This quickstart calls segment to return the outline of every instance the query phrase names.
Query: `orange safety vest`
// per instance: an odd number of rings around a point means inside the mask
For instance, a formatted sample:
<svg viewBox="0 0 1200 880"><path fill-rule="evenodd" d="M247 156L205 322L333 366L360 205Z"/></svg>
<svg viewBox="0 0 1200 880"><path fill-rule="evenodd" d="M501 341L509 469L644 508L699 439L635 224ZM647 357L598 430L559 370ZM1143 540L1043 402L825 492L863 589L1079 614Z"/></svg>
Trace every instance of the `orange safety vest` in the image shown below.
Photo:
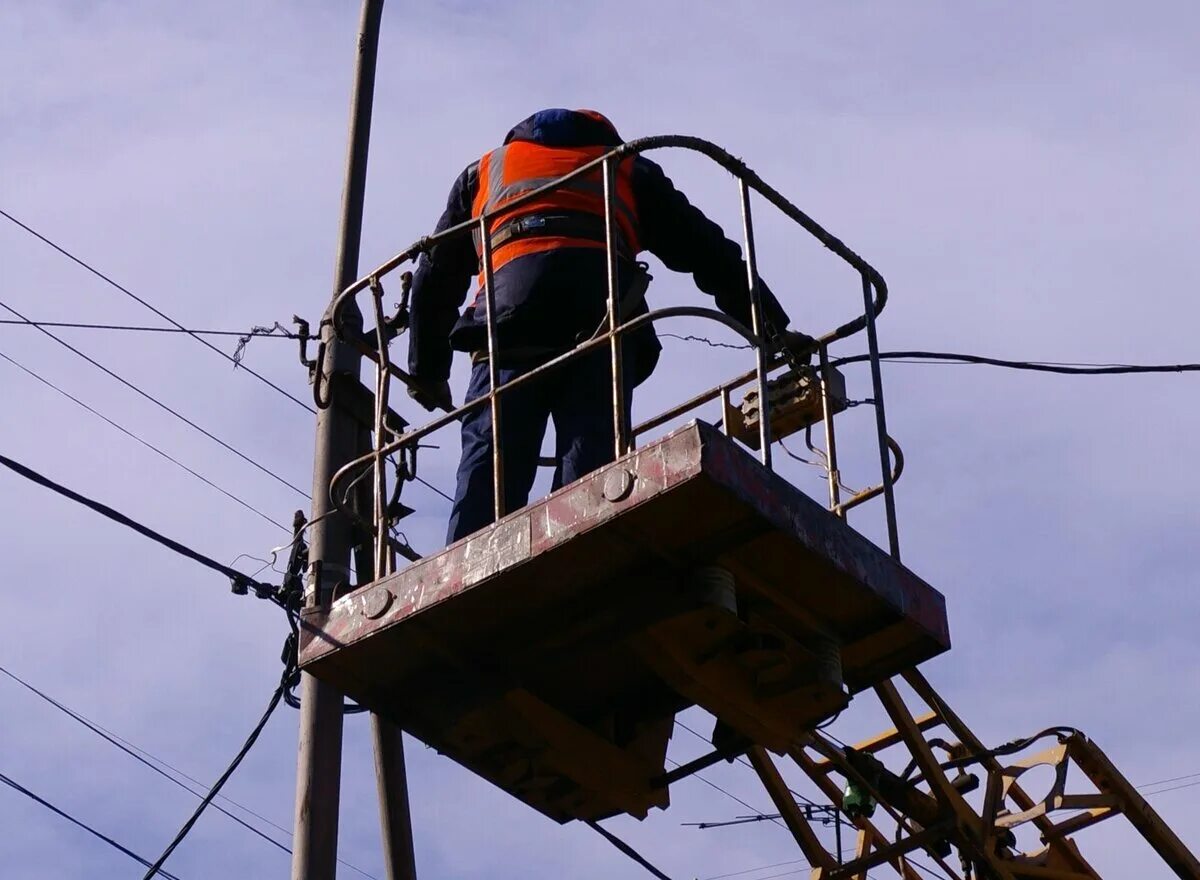
<svg viewBox="0 0 1200 880"><path fill-rule="evenodd" d="M493 238L492 271L522 256L564 248L603 249L605 209L602 166L508 212L502 210L489 220L489 233ZM561 148L516 140L484 155L478 165L478 186L472 210L475 217L502 209L504 205L565 175L609 151L611 147L595 146ZM632 184L633 157L620 162L615 175L616 195L614 202L618 252L632 260L640 250L637 213ZM573 233L562 234L571 224L547 222L542 233L537 232L541 217L549 221L556 218L577 219ZM476 251L480 258L479 284L483 286L482 247L479 229L474 230ZM497 232L512 233L523 219L528 228L510 236L498 237ZM577 232L589 226L586 236Z"/></svg>

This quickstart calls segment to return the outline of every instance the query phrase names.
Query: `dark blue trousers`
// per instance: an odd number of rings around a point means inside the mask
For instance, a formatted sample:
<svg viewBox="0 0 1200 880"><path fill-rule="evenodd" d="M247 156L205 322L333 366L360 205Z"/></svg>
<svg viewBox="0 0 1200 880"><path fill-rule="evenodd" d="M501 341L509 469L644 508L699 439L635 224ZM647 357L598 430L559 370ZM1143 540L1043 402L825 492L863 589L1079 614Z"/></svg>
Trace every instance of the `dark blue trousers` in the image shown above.
<svg viewBox="0 0 1200 880"><path fill-rule="evenodd" d="M614 460L613 407L609 350L602 349L549 371L544 375L500 396L501 447L504 473L505 513L511 512L526 505L535 476L547 422L553 420L556 438L553 489L559 488ZM490 408L485 404L465 416L462 422L462 455L457 473L457 486L448 528L447 544L460 539L494 522L492 427ZM480 398L490 390L488 363L474 365L465 401ZM498 381L501 385L535 368L540 362L498 368ZM627 418L630 412L631 390L627 388L624 402Z"/></svg>

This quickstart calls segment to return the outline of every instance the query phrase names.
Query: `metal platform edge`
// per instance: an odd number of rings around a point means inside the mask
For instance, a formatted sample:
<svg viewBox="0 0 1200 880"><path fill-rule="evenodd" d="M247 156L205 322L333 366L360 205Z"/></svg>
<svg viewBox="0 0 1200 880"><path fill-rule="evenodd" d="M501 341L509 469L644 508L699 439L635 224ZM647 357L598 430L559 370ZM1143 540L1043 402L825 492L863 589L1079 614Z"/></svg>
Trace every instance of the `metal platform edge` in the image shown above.
<svg viewBox="0 0 1200 880"><path fill-rule="evenodd" d="M951 647L945 604L942 594L779 475L771 472L732 440L707 423L694 421L479 531L387 577L359 587L334 601L329 609L306 609L301 616L300 667L307 669L340 650L465 591L619 515L658 494L682 484L703 472L744 501L769 523L849 577L862 583L898 614L919 626L944 651Z"/></svg>

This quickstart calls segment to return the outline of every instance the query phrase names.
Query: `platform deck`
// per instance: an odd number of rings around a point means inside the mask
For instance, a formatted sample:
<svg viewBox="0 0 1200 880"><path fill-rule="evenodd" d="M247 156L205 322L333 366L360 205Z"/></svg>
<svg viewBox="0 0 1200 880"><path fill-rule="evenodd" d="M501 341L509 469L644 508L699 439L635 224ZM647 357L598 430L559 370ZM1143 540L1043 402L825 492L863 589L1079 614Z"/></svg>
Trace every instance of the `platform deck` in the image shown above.
<svg viewBox="0 0 1200 880"><path fill-rule="evenodd" d="M302 617L301 667L560 822L626 812L639 816L668 803L663 764L674 713L696 703L716 714L735 735L779 751L846 704L850 694L947 650L950 643L943 595L715 429L696 421L419 562L336 600L328 611L306 611Z"/></svg>

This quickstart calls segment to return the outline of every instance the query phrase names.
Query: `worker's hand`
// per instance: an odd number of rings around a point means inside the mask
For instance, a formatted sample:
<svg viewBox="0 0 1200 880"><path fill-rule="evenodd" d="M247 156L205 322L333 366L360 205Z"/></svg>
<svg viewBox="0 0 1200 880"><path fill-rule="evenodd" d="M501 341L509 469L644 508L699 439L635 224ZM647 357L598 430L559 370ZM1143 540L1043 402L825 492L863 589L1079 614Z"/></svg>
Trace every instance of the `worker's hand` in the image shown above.
<svg viewBox="0 0 1200 880"><path fill-rule="evenodd" d="M441 380L422 383L419 387L415 385L409 385L407 390L410 397L427 410L432 411L439 408L448 412L453 409L453 403L449 380Z"/></svg>
<svg viewBox="0 0 1200 880"><path fill-rule="evenodd" d="M817 347L817 341L801 331L784 331L780 340L780 348L788 353L795 360L806 363L810 362L811 358Z"/></svg>

